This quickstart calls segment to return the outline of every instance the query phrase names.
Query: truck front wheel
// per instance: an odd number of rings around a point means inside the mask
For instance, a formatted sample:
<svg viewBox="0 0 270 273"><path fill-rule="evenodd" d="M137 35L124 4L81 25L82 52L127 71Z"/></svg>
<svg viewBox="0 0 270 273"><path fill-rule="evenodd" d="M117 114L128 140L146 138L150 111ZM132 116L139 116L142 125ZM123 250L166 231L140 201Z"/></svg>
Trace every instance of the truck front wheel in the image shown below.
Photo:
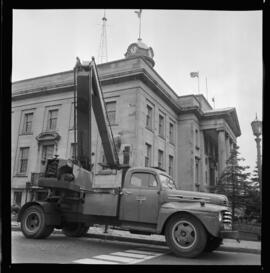
<svg viewBox="0 0 270 273"><path fill-rule="evenodd" d="M62 231L66 236L71 237L80 237L84 236L87 232L89 228L89 225L87 225L84 223L67 223L63 226Z"/></svg>
<svg viewBox="0 0 270 273"><path fill-rule="evenodd" d="M23 233L26 238L41 239L47 238L52 232L54 228L53 227L53 226L46 225L45 218L45 214L43 208L39 206L35 205L34 205L25 209L25 210L22 215L21 220L21 229Z"/></svg>
<svg viewBox="0 0 270 273"><path fill-rule="evenodd" d="M205 230L203 226L200 221L190 215L174 215L169 221L166 226L165 233L166 240L171 250L178 256L186 257L191 258L198 256L205 248L207 240L207 235Z"/></svg>

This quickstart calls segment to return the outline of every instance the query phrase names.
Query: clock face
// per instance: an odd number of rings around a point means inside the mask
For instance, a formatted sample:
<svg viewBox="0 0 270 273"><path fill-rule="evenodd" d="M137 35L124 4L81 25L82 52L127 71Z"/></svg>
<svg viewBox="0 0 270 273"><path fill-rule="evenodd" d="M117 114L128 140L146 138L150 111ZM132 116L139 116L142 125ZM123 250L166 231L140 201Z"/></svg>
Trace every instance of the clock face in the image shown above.
<svg viewBox="0 0 270 273"><path fill-rule="evenodd" d="M137 49L136 45L134 45L130 48L130 52L134 54L135 52L136 54Z"/></svg>

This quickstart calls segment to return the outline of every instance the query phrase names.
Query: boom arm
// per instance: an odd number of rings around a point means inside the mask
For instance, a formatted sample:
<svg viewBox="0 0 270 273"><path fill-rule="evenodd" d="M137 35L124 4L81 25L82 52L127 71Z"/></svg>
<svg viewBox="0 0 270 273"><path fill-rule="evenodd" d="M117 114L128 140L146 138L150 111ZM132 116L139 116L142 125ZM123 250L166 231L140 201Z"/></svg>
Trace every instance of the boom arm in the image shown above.
<svg viewBox="0 0 270 273"><path fill-rule="evenodd" d="M76 124L76 128L78 140L78 161L85 162L82 166L89 170L89 167L85 160L91 161L91 108L93 109L99 133L101 137L103 147L108 167L114 169L119 168L119 159L116 150L108 118L102 91L94 58L93 57L91 62L83 65L78 61L75 68L77 81L76 90L77 105L75 113Z"/></svg>

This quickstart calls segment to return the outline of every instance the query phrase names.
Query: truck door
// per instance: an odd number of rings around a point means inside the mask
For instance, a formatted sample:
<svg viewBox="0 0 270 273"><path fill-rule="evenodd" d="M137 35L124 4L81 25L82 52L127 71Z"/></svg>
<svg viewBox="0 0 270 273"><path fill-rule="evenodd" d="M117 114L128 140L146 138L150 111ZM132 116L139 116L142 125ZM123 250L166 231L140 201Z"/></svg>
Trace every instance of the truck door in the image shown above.
<svg viewBox="0 0 270 273"><path fill-rule="evenodd" d="M120 220L141 222L148 223L156 223L158 215L159 203L159 192L158 184L156 180L154 175L149 173L143 172L136 172L132 173L129 181L127 181L122 191L123 191L121 200L120 215Z"/></svg>

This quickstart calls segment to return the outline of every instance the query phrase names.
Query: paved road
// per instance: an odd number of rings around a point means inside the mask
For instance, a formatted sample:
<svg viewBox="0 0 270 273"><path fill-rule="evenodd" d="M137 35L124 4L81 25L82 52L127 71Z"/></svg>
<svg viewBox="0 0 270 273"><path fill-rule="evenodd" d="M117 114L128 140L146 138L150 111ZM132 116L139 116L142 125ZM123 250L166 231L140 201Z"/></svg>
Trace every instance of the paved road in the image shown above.
<svg viewBox="0 0 270 273"><path fill-rule="evenodd" d="M54 234L45 240L34 240L26 239L20 231L12 231L12 263L35 263L86 264L153 264L198 265L260 265L261 256L256 254L239 253L216 251L212 253L206 253L195 259L180 258L173 255L167 247L153 246L143 244L127 243L115 241L106 241L98 239L82 238L68 238L61 234Z"/></svg>

